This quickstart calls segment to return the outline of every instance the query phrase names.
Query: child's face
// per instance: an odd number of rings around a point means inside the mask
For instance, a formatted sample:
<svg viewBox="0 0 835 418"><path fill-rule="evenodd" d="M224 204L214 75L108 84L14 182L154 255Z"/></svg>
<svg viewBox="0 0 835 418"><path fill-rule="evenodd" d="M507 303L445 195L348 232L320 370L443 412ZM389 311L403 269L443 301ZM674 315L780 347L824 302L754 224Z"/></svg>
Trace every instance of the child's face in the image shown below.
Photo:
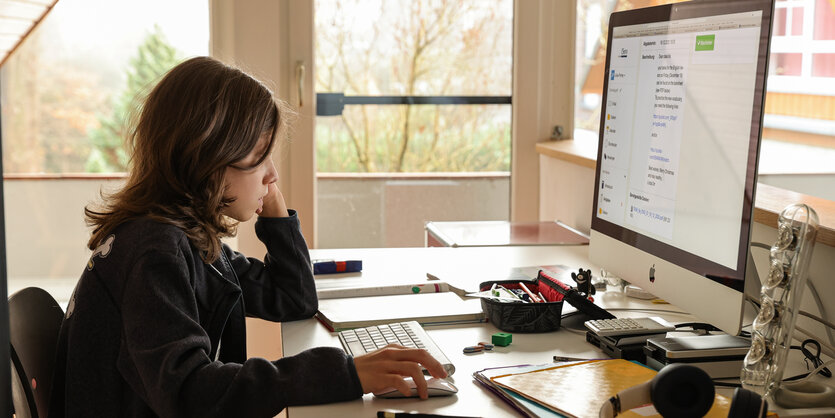
<svg viewBox="0 0 835 418"><path fill-rule="evenodd" d="M277 181L278 175L270 154L260 165L255 165L264 152L269 142L267 136L262 136L257 145L244 159L226 168L226 197L236 200L223 210L223 214L236 220L242 222L249 220L254 214L262 212L263 199L269 192L269 185Z"/></svg>

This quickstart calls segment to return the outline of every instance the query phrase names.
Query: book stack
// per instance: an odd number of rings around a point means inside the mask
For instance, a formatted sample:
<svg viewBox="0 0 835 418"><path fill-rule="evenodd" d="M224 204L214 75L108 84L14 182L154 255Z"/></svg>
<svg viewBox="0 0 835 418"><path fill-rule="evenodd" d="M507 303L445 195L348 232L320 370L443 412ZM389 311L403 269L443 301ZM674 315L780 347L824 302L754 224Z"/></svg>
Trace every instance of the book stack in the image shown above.
<svg viewBox="0 0 835 418"><path fill-rule="evenodd" d="M316 318L332 331L339 331L395 322L416 321L423 325L434 325L481 322L485 319L479 299L464 299L448 289L445 283L429 282L424 284L341 289L328 289L327 298L320 299Z"/></svg>

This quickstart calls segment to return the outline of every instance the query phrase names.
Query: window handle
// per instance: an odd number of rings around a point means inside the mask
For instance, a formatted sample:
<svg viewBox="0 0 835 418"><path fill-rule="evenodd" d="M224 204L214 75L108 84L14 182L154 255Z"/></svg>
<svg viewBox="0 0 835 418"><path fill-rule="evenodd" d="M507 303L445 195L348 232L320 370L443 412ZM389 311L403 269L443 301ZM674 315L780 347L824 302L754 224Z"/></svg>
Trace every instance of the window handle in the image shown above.
<svg viewBox="0 0 835 418"><path fill-rule="evenodd" d="M298 96L298 106L299 108L303 107L304 81L305 71L305 66L303 61L297 61L296 66L296 75L298 91L297 90Z"/></svg>

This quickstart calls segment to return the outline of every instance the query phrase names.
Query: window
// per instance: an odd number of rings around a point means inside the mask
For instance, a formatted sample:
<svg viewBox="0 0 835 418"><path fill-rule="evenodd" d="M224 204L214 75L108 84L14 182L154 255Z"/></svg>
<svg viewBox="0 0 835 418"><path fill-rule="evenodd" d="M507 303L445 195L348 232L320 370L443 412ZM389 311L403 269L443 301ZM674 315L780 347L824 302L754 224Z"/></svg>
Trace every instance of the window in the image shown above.
<svg viewBox="0 0 835 418"><path fill-rule="evenodd" d="M0 68L0 92L8 265L10 292L31 283L48 288L59 300L68 298L71 289L57 289L39 279L78 277L89 254L85 245L90 233L83 220L83 207L98 198L100 190L106 191L120 184L126 161L122 145L123 123L134 95L151 85L158 76L185 57L208 54L208 3L204 0L162 1L61 0Z"/></svg>
<svg viewBox="0 0 835 418"><path fill-rule="evenodd" d="M772 33L772 59L770 63L768 86L770 92L804 96L835 96L835 61L832 57L835 53L835 3L828 0L778 0L775 4L774 29ZM785 109L785 99L774 100L778 103L773 103L770 114L805 117L802 110L799 114Z"/></svg>
<svg viewBox="0 0 835 418"><path fill-rule="evenodd" d="M778 0L775 4L775 21L772 40L762 148L759 167L760 181L774 185L833 200L835 196L829 186L833 178L824 176L831 171L831 162L835 155L835 2L827 0Z"/></svg>
<svg viewBox="0 0 835 418"><path fill-rule="evenodd" d="M315 87L317 95L316 145L319 227L318 247L391 246L423 245L423 222L431 220L486 220L509 218L509 193L512 68L513 1L488 2L465 0L445 2L404 0L395 1L317 0L315 7Z"/></svg>
<svg viewBox="0 0 835 418"><path fill-rule="evenodd" d="M205 1L195 0L173 2L153 1L62 0L58 2L44 20L8 60L2 68L4 170L8 173L48 173L117 172L124 171L125 159L119 136L131 98L177 62L191 55L206 55L208 51L208 9Z"/></svg>

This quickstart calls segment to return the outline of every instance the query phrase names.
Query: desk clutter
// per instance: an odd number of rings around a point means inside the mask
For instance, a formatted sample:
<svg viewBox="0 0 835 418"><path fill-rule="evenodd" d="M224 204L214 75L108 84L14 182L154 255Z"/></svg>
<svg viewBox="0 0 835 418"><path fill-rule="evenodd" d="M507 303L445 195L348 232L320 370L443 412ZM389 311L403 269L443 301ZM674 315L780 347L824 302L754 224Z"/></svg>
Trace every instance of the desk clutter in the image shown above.
<svg viewBox="0 0 835 418"><path fill-rule="evenodd" d="M550 266L548 270L540 270L534 280L521 280L515 279L483 282L479 285L480 293L491 297L482 297L481 304L488 321L501 330L512 332L546 332L558 330L561 322L563 302L566 301L594 319L612 319L613 315L593 303L590 298L594 288L590 286L589 273L580 268L580 274L570 273L570 277L579 285L574 289L556 277L569 277L568 267L562 266Z"/></svg>
<svg viewBox="0 0 835 418"><path fill-rule="evenodd" d="M320 300L316 318L332 331L337 331L396 322L416 321L423 325L432 324L436 325L481 322L485 321L482 309L477 300L463 300L453 292L440 292L438 293L402 294L395 295L337 298Z"/></svg>
<svg viewBox="0 0 835 418"><path fill-rule="evenodd" d="M479 287L479 291L470 293L446 281L379 285L357 285L357 277L352 277L345 287L335 286L332 279L326 287L318 288L319 308L316 318L332 331L338 331L399 321L416 321L423 325L432 325L488 321L504 332L546 332L559 330L564 300L593 319L608 319L614 316L593 303L590 296L594 288L589 286L590 271L580 269L579 273L571 273L568 267L561 265L542 266L515 269L502 279L482 282ZM576 288L565 283L574 280Z"/></svg>
<svg viewBox="0 0 835 418"><path fill-rule="evenodd" d="M475 292L466 293L449 281L407 282L359 287L355 276L347 287L327 286L320 288L319 311L316 316L329 330L336 331L346 352L355 356L395 343L409 347L424 348L440 361L450 375L456 370L451 360L423 329L424 325L488 322L503 332L494 332L489 341L483 336L458 346L466 356L500 357L506 354L514 333L543 333L560 330L563 317L563 305L566 301L589 318L586 339L614 357L619 353L625 358L640 354L644 363L650 358L645 348L653 337L660 337L675 326L659 318L616 318L612 314L594 303L590 271L581 269L573 272L567 266L552 266L536 269L535 277L521 275L517 272L505 279L482 281ZM612 395L654 380L657 373L654 368L625 359L601 360L584 360L561 358L559 363L511 366L479 370L473 373L474 380L488 389L525 416L534 417L562 416L575 417L597 417L608 401L614 408L632 404L625 391L623 400L611 403ZM708 416L727 416L732 401L711 392ZM635 409L616 412L618 416L659 416L655 408L642 402ZM674 364L677 358L664 360ZM520 343L527 337L519 336Z"/></svg>
<svg viewBox="0 0 835 418"><path fill-rule="evenodd" d="M651 380L657 375L656 371L640 364L620 359L579 361L553 364L514 366L486 369L475 372L473 376L476 381L494 393L526 417L556 417L560 416L577 417L598 417L602 406L613 394ZM712 406L705 416L710 417L727 417L731 403L729 399L720 395L715 395ZM634 417L659 416L654 407L650 405L621 413L617 416Z"/></svg>

